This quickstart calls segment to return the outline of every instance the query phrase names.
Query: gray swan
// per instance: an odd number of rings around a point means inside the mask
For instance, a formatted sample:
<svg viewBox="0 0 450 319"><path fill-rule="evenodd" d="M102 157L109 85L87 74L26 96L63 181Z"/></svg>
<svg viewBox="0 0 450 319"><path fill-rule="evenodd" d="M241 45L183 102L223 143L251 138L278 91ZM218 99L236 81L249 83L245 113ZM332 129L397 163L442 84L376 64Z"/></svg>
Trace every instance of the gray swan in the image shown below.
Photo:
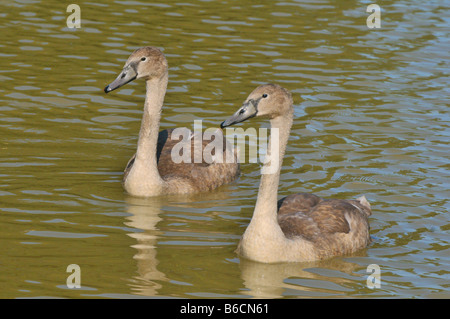
<svg viewBox="0 0 450 319"><path fill-rule="evenodd" d="M130 159L125 169L123 181L123 187L128 194L139 197L147 197L171 194L185 194L209 191L232 181L239 175L240 171L237 155L227 144L222 131L218 130L216 135L207 140L187 130L192 150L192 156L190 161L175 162L172 158L172 150L181 141L180 136L172 139L173 128L159 132L161 112L168 82L168 63L163 53L158 48L146 46L135 50L127 60L122 71L114 81L105 87L104 92L108 93L136 79L144 79L146 83L146 95L143 116L135 155ZM223 158L232 159L227 161L223 160L218 161L215 152L208 161L202 156L204 148L217 138L221 138L223 147L219 152L223 151ZM197 137L201 138L200 161L194 158L198 152L199 147L195 148L194 143ZM233 152L233 154L227 156L227 152Z"/></svg>
<svg viewBox="0 0 450 319"><path fill-rule="evenodd" d="M254 117L264 117L270 119L272 136L274 129L278 130L279 140L273 139L279 145L274 155L270 160L278 164L274 172L264 174L264 170L270 163L266 162L262 168L262 174L257 199L252 218L240 241L236 252L241 256L248 259L264 263L316 261L334 256L352 253L367 246L370 242L368 215L372 215L370 205L364 196L354 200L330 199L324 199L312 194L301 193L290 195L277 201L279 180L281 167L293 120L294 113L292 96L287 90L278 85L268 84L258 87L250 94L240 109L232 116L221 124L222 128L241 122ZM268 150L272 148L270 140Z"/></svg>

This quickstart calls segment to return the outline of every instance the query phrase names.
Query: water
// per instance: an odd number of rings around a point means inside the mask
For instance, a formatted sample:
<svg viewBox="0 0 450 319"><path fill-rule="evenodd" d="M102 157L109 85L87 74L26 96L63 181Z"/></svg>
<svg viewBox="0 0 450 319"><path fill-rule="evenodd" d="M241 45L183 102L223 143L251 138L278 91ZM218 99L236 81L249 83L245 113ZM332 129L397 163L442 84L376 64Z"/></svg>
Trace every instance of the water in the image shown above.
<svg viewBox="0 0 450 319"><path fill-rule="evenodd" d="M265 297L272 298L322 297L449 298L449 111L449 1L382 1L382 29L368 29L366 23L368 1L276 1L257 4L251 1L202 1L149 3L141 1L80 1L81 29L67 29L66 3L39 0L2 2L0 58L0 226L0 298L64 297L69 298L123 298L134 297L231 298ZM292 91L296 106L295 119L283 167L279 191L280 197L299 191L313 192L322 197L355 198L364 193L372 204L371 231L374 243L358 253L315 263L265 265L239 259L234 250L252 214L259 178L259 164L243 164L240 180L210 193L195 196L145 199L129 198L121 188L122 171L136 146L145 90L142 82L132 83L108 96L101 89L115 78L131 51L146 44L163 48L171 70L161 127L193 126L194 120L202 118L204 127L215 127L232 114L257 85L273 81ZM66 284L69 264L80 265L81 289L69 289ZM382 287L371 289L367 287L368 265L380 265Z"/></svg>

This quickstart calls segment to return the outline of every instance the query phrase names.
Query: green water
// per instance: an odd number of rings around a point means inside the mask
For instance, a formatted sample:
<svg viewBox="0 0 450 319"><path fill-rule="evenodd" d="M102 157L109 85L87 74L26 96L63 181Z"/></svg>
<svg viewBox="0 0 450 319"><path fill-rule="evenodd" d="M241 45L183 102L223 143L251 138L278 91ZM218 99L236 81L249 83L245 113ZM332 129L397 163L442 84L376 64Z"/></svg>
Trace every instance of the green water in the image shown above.
<svg viewBox="0 0 450 319"><path fill-rule="evenodd" d="M368 1L241 1L202 1L153 3L142 1L77 1L81 9L81 29L67 29L67 4L60 1L0 1L0 133L0 298L64 297L69 298L128 298L133 297L232 298L265 297L273 298L328 297L449 298L449 118L449 1L382 1L381 29L367 29L366 22ZM317 263L264 265L239 259L233 251L250 219L257 194L260 165L244 163L240 179L211 193L187 197L136 199L125 195L121 186L122 171L135 150L145 91L144 83L136 81L106 96L102 89L117 76L129 54L139 46L152 45L163 49L169 62L170 79L160 128L183 126L192 128L195 119L202 119L205 127L215 127L232 114L259 83L276 82L292 91L296 107L294 123L284 161L279 190L280 197L296 192L313 192L322 197L355 198L365 193L374 211L370 219L373 244L358 253ZM81 268L81 289L68 289L66 267L75 263ZM369 289L366 282L369 264L380 265L382 287Z"/></svg>

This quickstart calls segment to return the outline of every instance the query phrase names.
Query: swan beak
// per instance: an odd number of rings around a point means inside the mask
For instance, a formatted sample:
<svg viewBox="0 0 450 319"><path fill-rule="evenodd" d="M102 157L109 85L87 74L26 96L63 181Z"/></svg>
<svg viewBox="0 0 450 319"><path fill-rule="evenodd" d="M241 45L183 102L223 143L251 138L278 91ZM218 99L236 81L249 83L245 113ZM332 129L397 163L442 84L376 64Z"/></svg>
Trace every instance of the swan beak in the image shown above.
<svg viewBox="0 0 450 319"><path fill-rule="evenodd" d="M242 107L229 118L221 123L221 128L227 127L244 121L253 117L256 116L258 112L257 107L257 103L253 100L249 100L251 101L246 102Z"/></svg>
<svg viewBox="0 0 450 319"><path fill-rule="evenodd" d="M124 68L117 78L111 83L104 88L104 93L108 93L132 81L136 79L137 77L137 73L135 69L132 65L128 65L124 67Z"/></svg>

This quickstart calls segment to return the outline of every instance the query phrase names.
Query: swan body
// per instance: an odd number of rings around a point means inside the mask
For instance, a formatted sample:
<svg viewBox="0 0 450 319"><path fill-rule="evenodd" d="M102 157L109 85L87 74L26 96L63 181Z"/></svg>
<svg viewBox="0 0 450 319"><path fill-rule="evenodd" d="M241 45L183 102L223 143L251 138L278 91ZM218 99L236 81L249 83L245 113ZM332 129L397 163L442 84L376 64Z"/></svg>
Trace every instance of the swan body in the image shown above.
<svg viewBox="0 0 450 319"><path fill-rule="evenodd" d="M202 152L208 144L217 138L224 140L223 147L215 152L223 152L223 157L234 161L223 161L205 160L201 153L201 161L175 162L172 157L172 150L180 141L179 136L172 138L173 129L159 131L161 113L168 82L168 64L164 54L156 47L143 47L133 52L126 62L122 71L116 79L103 90L108 93L136 79L144 79L146 83L146 96L144 106L144 111L138 140L136 153L129 161L125 169L123 181L123 186L126 192L133 196L146 197L170 194L184 194L208 191L232 181L239 175L240 171L237 155L227 143L221 130L216 131L214 138L206 139L201 136L197 136L186 128L180 128L185 131L185 135L190 136L192 149ZM202 141L200 150L194 147L197 138ZM228 152L232 152L231 156Z"/></svg>
<svg viewBox="0 0 450 319"><path fill-rule="evenodd" d="M236 252L243 257L256 261L268 263L283 262L299 262L320 260L334 256L352 253L367 246L370 242L368 215L372 215L370 205L364 196L354 200L330 199L323 199L313 194L299 193L277 200L279 180L282 163L293 120L293 103L291 95L286 89L274 84L266 84L255 89L236 113L221 124L222 128L244 121L250 118L263 116L270 119L271 131L278 130L278 140L273 141L277 144L278 154L270 154L270 161L278 160L277 171L264 174L264 168L271 163L265 163L262 169L262 175L254 211L252 218L240 241ZM272 150L270 140L268 149Z"/></svg>

